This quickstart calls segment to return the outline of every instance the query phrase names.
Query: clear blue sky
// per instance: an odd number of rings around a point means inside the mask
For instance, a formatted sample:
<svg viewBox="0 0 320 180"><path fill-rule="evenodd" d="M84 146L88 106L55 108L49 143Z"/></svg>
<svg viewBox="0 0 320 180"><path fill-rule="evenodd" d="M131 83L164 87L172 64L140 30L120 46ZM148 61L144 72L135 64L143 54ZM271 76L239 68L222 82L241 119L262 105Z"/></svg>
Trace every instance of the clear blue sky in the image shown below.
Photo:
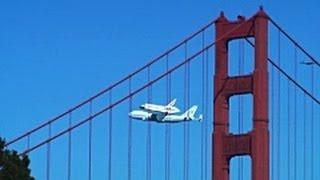
<svg viewBox="0 0 320 180"><path fill-rule="evenodd" d="M249 17L258 10L259 5L263 5L268 14L279 23L315 57L320 57L319 44L319 24L320 14L318 10L319 2L315 0L297 1L258 1L206 0L202 1L188 0L184 1L178 0L149 1L145 0L131 1L108 1L96 0L86 1L82 0L74 1L58 0L54 1L34 0L25 1L19 0L17 1L1 1L0 6L0 62L1 102L0 135L7 138L11 139L51 117L65 110L143 65L150 59L156 56L199 28L218 16L220 11L224 11L229 18L235 18L239 13ZM40 162L33 166L33 170L42 180L45 170ZM99 173L93 176L98 180ZM57 172L53 179L58 179ZM121 179L121 177L114 177L114 179ZM117 168L121 169L120 163Z"/></svg>

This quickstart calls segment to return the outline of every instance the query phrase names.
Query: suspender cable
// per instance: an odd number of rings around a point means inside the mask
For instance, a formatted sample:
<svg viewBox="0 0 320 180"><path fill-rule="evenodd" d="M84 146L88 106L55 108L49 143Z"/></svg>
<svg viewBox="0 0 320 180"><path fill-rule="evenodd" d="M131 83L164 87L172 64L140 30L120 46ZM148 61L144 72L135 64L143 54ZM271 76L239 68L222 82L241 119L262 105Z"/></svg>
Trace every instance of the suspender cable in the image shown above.
<svg viewBox="0 0 320 180"><path fill-rule="evenodd" d="M186 121L184 124L184 180L189 180L189 141L189 125ZM189 105L189 74L190 66L189 68L189 63L188 61L185 65L184 78L184 108L186 111ZM187 42L185 42L185 58L186 60L188 55L187 52Z"/></svg>
<svg viewBox="0 0 320 180"><path fill-rule="evenodd" d="M108 180L112 180L112 146L113 136L112 138L113 131L112 133L113 128L112 125L113 127L112 110L112 106L109 111L109 125L108 123L109 129L109 143L108 148L109 146L108 158L109 162L108 160ZM113 105L112 104L112 88L109 93L109 106Z"/></svg>
<svg viewBox="0 0 320 180"><path fill-rule="evenodd" d="M187 152L187 167L186 171L187 175L187 180L189 180L189 161L190 151L189 153L190 149L190 125L191 124L187 123L187 150L186 148ZM187 70L188 68L187 75L187 108L191 107L190 106L190 62L188 62L187 65ZM186 58L187 56L187 50L186 52Z"/></svg>
<svg viewBox="0 0 320 180"><path fill-rule="evenodd" d="M50 163L51 159L51 142L48 142L47 145L47 167L46 174L47 180L50 180L50 167L51 161ZM48 129L48 137L51 138L51 133L52 135L51 131L52 127L51 128L52 124L50 123L49 122Z"/></svg>
<svg viewBox="0 0 320 180"><path fill-rule="evenodd" d="M200 180L203 180L204 176L204 142L205 144L204 139L205 125L203 122L201 125L201 167L200 176ZM202 55L202 112L206 111L205 110L205 51ZM205 33L203 30L202 35L202 50L205 46Z"/></svg>
<svg viewBox="0 0 320 180"><path fill-rule="evenodd" d="M209 57L208 48L204 53L206 54L205 67L205 99L206 97L205 110L204 114L205 122L205 153L204 151L205 157L204 155L205 161L205 173L204 171L205 177L204 175L205 180L207 180L208 172L208 133L209 113L208 108L209 110L209 88L208 90L209 84Z"/></svg>
<svg viewBox="0 0 320 180"><path fill-rule="evenodd" d="M315 102L311 101L311 149L310 147L311 151L311 156L313 159L314 155L314 103ZM314 96L315 95L314 92L314 66L311 66L311 92ZM314 161L312 160L310 161L311 165L311 179L313 180L314 178Z"/></svg>
<svg viewBox="0 0 320 180"><path fill-rule="evenodd" d="M280 71L278 71L277 81L278 85L277 84L278 88L277 96L278 94L277 101L277 105L278 109L277 114L277 133L278 137L277 142L277 156L278 166L277 175L277 179L280 180L281 170L280 171L281 165L280 153L281 151L281 114L281 104L280 106L281 100L281 80ZM279 30L278 37L278 66L281 67L281 34Z"/></svg>
<svg viewBox="0 0 320 180"><path fill-rule="evenodd" d="M279 31L283 33L285 37L286 37L294 44L296 48L300 49L302 53L304 53L313 63L319 67L320 67L320 62L319 62L306 51L306 49L305 49L296 41L285 31L280 27L281 26L277 24L272 18L268 17L269 21L275 26L276 26Z"/></svg>
<svg viewBox="0 0 320 180"><path fill-rule="evenodd" d="M147 154L146 161L147 161L146 166L146 178L147 180L151 180L151 122L148 122L147 131L147 137L146 152L147 150L146 156ZM148 102L151 103L152 99L152 85L151 83L148 87ZM150 75L151 68L152 67L148 66L147 71L148 84L151 80L151 73Z"/></svg>
<svg viewBox="0 0 320 180"><path fill-rule="evenodd" d="M147 88L150 84L153 84L159 81L164 78L170 73L172 73L183 66L185 64L190 61L195 60L195 58L199 56L203 52L212 47L215 43L216 42L214 42L207 45L205 49L201 50L194 54L186 60L171 68L170 69L169 71L162 74L157 77L148 83L145 84L136 90L131 93L131 96L133 96ZM89 118L86 118L75 124L70 128L68 128L59 132L50 138L43 141L33 146L28 150L26 150L19 154L19 156L22 156L33 151L34 151L39 148L46 145L49 141L53 141L62 136L66 134L70 131L72 131L81 126L85 124L89 121ZM122 103L128 99L130 95L127 95L116 101L112 104L96 112L92 116L93 119L97 117L102 115L105 112L117 106Z"/></svg>
<svg viewBox="0 0 320 180"><path fill-rule="evenodd" d="M171 136L171 129L169 124L166 124L165 127L165 180L170 180L170 152L171 146L170 148ZM167 102L171 101L171 75L170 72L167 76L166 81L167 98ZM168 73L169 69L169 55L167 55L166 58L166 70Z"/></svg>
<svg viewBox="0 0 320 180"><path fill-rule="evenodd" d="M306 155L307 151L306 153L307 147L306 148L307 144L307 125L306 121L307 121L306 100L306 95L304 92L303 99L303 128L304 128L303 133L303 176L304 178L302 179L306 179L307 171L306 173L307 169L307 162L306 164L307 158L306 160L307 156Z"/></svg>
<svg viewBox="0 0 320 180"><path fill-rule="evenodd" d="M92 117L91 119L92 113L92 101L90 101L89 106L89 118L90 116L89 123L89 130L88 139L89 137L88 142L88 180L91 180L92 176Z"/></svg>
<svg viewBox="0 0 320 180"><path fill-rule="evenodd" d="M72 151L72 131L69 131L68 134L68 168L67 172L68 170L67 174L68 178L66 179L71 180L71 174L72 158L72 153L71 155ZM68 125L70 129L72 126L72 114L71 112L69 113L68 122L69 124Z"/></svg>
<svg viewBox="0 0 320 180"><path fill-rule="evenodd" d="M290 89L290 81L287 81L288 85L287 83L287 120L288 124L287 129L288 134L287 137L288 150L287 157L288 165L288 169L287 173L288 171L287 177L288 175L287 179L292 179L290 178L291 170L291 142L290 144L291 136L291 102L290 97L291 99L290 93L291 95L290 91L291 87Z"/></svg>
<svg viewBox="0 0 320 180"><path fill-rule="evenodd" d="M130 116L128 116L128 180L131 180L131 174L132 158L132 120ZM130 96L129 99L129 112L133 111L132 110L132 96ZM128 81L129 81L129 94L131 95L132 90L131 77L130 77Z"/></svg>
<svg viewBox="0 0 320 180"><path fill-rule="evenodd" d="M293 159L294 157L294 167L293 171L294 175L294 180L298 179L297 178L297 88L298 87L294 86L294 126L293 124L294 128L293 138L294 140L294 154ZM297 80L297 66L298 60L297 48L295 45L294 50L294 79Z"/></svg>
<svg viewBox="0 0 320 180"><path fill-rule="evenodd" d="M271 170L271 174L272 180L275 180L275 168L276 170L275 163L275 137L274 139L275 135L275 71L273 66L271 66L271 140L272 144L271 153L271 159L272 163Z"/></svg>

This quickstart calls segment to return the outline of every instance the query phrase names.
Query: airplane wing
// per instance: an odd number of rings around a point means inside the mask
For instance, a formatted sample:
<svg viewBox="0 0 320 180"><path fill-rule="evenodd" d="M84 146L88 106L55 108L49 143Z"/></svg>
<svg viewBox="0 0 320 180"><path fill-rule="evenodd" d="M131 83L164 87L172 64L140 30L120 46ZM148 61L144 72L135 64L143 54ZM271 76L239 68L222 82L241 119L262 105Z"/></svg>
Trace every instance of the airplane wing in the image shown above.
<svg viewBox="0 0 320 180"><path fill-rule="evenodd" d="M155 120L159 121L163 121L163 120L167 114L165 113L154 113L152 114Z"/></svg>

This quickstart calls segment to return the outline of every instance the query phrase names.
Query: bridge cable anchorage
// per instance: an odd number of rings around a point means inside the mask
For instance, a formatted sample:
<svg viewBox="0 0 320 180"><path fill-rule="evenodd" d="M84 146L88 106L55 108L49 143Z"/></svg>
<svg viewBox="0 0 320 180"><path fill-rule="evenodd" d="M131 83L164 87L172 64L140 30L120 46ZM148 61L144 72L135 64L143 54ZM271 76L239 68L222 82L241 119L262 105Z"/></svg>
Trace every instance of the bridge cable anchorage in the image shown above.
<svg viewBox="0 0 320 180"><path fill-rule="evenodd" d="M296 48L300 49L305 55L309 57L311 61L319 67L320 67L320 63L310 54L296 41L283 29L270 17L268 17L269 21L283 34L294 44Z"/></svg>
<svg viewBox="0 0 320 180"><path fill-rule="evenodd" d="M128 116L128 180L131 180L131 176L132 168L131 170L132 162L132 120L130 116ZM130 96L129 99L129 112L133 111L132 110L132 96ZM130 77L129 82L129 94L133 93L132 92L132 80Z"/></svg>
<svg viewBox="0 0 320 180"><path fill-rule="evenodd" d="M163 78L169 74L175 71L183 66L188 62L193 61L193 60L204 52L213 47L216 43L217 42L222 40L228 35L242 27L245 23L241 23L229 31L212 43L208 45L203 49L195 53L187 59L173 67L167 72L162 74L148 83L144 85L130 94L118 100L106 107L92 115L91 119L92 118L95 118L99 116L105 112L120 104L126 100L131 96L133 96L145 89L150 85L155 83ZM86 118L81 121L75 124L71 127L62 131L61 131L50 138L44 140L19 154L19 156L22 156L35 150L36 149L41 147L49 142L54 140L79 127L88 122L90 118ZM50 122L51 123L64 116L64 113L62 114L41 125L31 130L19 137L14 139L5 145L7 146L11 145L13 143L18 141L23 138L27 136L28 133L32 133L42 128L47 126ZM108 91L110 93L113 87L114 87L120 84L126 80L126 78L125 78L118 82L119 83L114 84L104 91L91 98L92 99L93 99ZM72 109L65 112L67 114L74 110L78 108L87 102L86 101ZM127 78L133 75L134 74L130 74Z"/></svg>
<svg viewBox="0 0 320 180"><path fill-rule="evenodd" d="M294 175L294 180L298 179L297 178L297 86L294 86L294 134L293 140L294 138L294 157L293 155L294 161L294 167L293 171ZM295 45L294 50L294 79L297 79L297 67L298 59L297 48Z"/></svg>
<svg viewBox="0 0 320 180"><path fill-rule="evenodd" d="M112 153L113 147L112 149L113 139L113 121L112 110L114 106L114 103L112 103L113 99L112 98L112 90L110 90L109 93L109 105L107 109L108 111L109 109L109 125L108 123L109 129L109 133L108 138L109 136L109 140L108 149L109 147L108 156L108 180L112 180ZM93 119L95 115L93 115L92 117ZM104 112L100 111L102 115L102 113Z"/></svg>
<svg viewBox="0 0 320 180"><path fill-rule="evenodd" d="M211 22L204 26L198 29L197 31L181 41L174 46L163 53L157 57L153 59L152 59L146 64L132 73L128 75L122 79L107 87L96 94L90 97L77 105L47 121L44 123L37 126L37 127L30 130L20 136L9 141L5 144L5 148L12 144L26 137L30 134L30 135L43 128L48 126L49 124L57 121L62 119L62 117L67 116L69 113L74 111L82 107L87 104L92 100L94 100L99 97L125 82L130 78L136 75L146 69L147 67L152 65L159 61L168 54L176 50L183 45L184 45L184 43L189 41L198 35L204 30L209 28L210 27L214 24L215 20L212 20ZM233 30L232 31L236 30L236 28ZM228 33L232 33L231 31Z"/></svg>
<svg viewBox="0 0 320 180"><path fill-rule="evenodd" d="M67 180L71 180L71 174L72 158L72 133L70 130L68 133L68 163L67 176ZM68 124L69 128L73 127L72 126L72 114L71 112L69 113Z"/></svg>
<svg viewBox="0 0 320 180"><path fill-rule="evenodd" d="M89 118L90 116L88 133L89 131L88 136L88 180L91 180L92 176L92 117L91 119L92 113L92 107L93 109L92 101L90 101L89 106Z"/></svg>
<svg viewBox="0 0 320 180"><path fill-rule="evenodd" d="M151 180L151 169L152 164L151 163L151 151L152 153L151 146L152 141L151 136L151 123L152 122L148 121L147 127L147 131L146 148L146 152L147 150L146 156L147 154L146 161L146 178L147 180ZM148 103L151 103L152 101L152 85L151 83L148 87ZM147 71L147 80L149 84L151 81L151 66L148 66Z"/></svg>

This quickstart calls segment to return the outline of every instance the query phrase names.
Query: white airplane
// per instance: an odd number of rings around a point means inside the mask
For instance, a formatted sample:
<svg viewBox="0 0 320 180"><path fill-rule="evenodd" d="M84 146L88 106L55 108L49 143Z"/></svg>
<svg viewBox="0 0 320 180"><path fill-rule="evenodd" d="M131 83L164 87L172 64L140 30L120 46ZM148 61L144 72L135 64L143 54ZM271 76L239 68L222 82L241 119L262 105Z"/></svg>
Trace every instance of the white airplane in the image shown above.
<svg viewBox="0 0 320 180"><path fill-rule="evenodd" d="M312 61L306 61L308 60L304 61L301 61L300 64L308 65L312 65L316 64Z"/></svg>
<svg viewBox="0 0 320 180"><path fill-rule="evenodd" d="M171 115L163 113L152 112L148 112L140 110L133 110L133 111L129 113L129 115L131 118L145 121L153 121L161 123L175 123L185 121L201 121L203 118L202 114L201 116L200 114L197 118L194 116L198 108L196 105L193 106L183 114L179 115Z"/></svg>
<svg viewBox="0 0 320 180"><path fill-rule="evenodd" d="M163 106L164 105L150 104L146 103L140 106L140 108L147 111L156 112L164 113L168 114L172 114L179 113L180 111L176 106L175 108L176 101L178 100L174 99L167 105Z"/></svg>

